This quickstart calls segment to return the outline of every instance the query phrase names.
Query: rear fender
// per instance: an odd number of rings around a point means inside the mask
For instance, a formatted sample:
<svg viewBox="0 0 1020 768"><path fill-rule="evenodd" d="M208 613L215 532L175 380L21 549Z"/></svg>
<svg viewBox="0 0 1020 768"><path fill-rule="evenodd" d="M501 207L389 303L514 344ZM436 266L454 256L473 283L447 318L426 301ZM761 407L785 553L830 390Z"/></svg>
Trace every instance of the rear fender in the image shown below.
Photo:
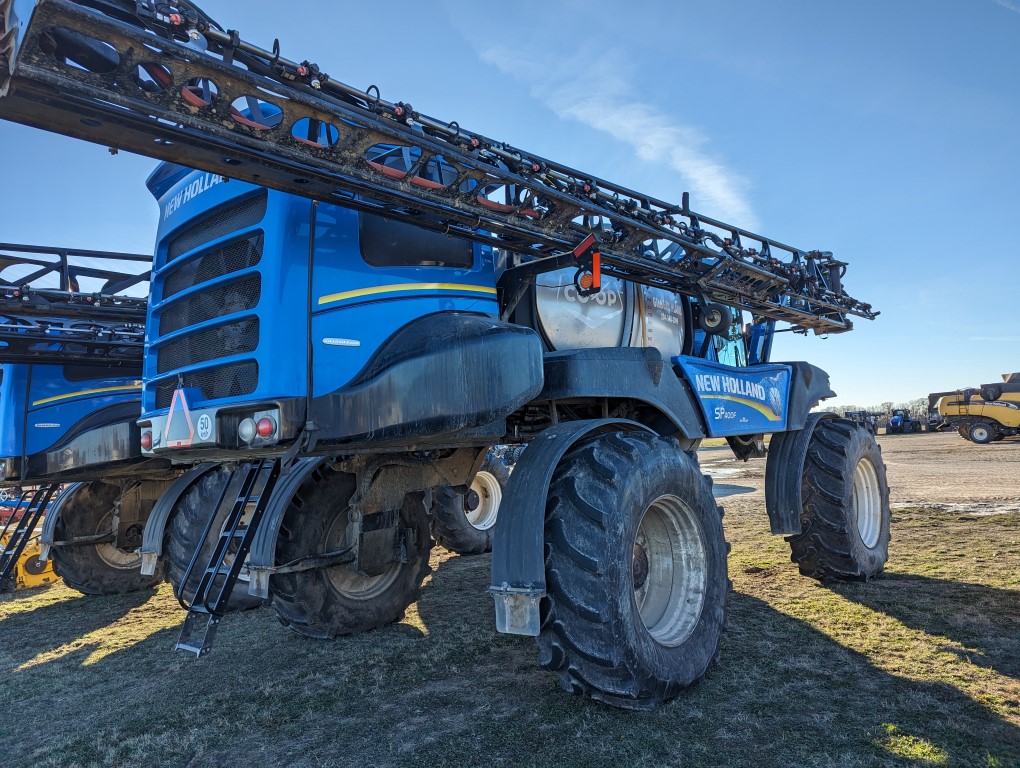
<svg viewBox="0 0 1020 768"><path fill-rule="evenodd" d="M50 549L55 540L55 530L63 508L69 498L87 483L76 482L68 485L62 490L46 511L40 537L40 552L39 559L44 562L48 559Z"/></svg>
<svg viewBox="0 0 1020 768"><path fill-rule="evenodd" d="M772 534L795 535L802 533L800 518L803 507L801 493L801 480L808 447L815 428L820 421L838 417L831 413L809 413L805 419L803 429L773 434L769 444L766 465L766 482L765 486L766 508L769 517Z"/></svg>
<svg viewBox="0 0 1020 768"><path fill-rule="evenodd" d="M268 506L250 547L247 564L250 571L249 594L265 599L269 598L269 581L275 562L275 553L279 530L291 500L306 478L318 467L330 459L319 457L317 458L303 458L296 461L280 479L273 490Z"/></svg>
<svg viewBox="0 0 1020 768"><path fill-rule="evenodd" d="M174 481L154 505L143 530L143 539L140 552L142 558L141 575L154 575L159 557L161 556L166 526L173 509L177 503L194 483L219 466L217 463L203 463L189 470Z"/></svg>
<svg viewBox="0 0 1020 768"><path fill-rule="evenodd" d="M646 426L629 420L600 419L568 422L551 427L540 433L529 445L514 468L503 497L495 527L492 560L492 578L489 592L494 596L497 631L505 633L538 636L540 623L539 610L541 599L546 595L544 560L544 525L548 489L557 465L571 447L592 433L622 430L652 432Z"/></svg>

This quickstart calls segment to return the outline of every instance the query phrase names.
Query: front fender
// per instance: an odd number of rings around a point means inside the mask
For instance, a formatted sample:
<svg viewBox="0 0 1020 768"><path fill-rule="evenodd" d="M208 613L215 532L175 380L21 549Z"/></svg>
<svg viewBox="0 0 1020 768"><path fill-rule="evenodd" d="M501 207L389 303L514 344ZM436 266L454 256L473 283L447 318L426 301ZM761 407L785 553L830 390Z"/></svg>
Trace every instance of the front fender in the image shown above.
<svg viewBox="0 0 1020 768"><path fill-rule="evenodd" d="M770 521L770 526L772 534L795 535L802 533L800 518L803 507L801 492L801 482L805 460L813 432L820 421L839 417L831 413L811 413L805 417L803 429L773 434L769 444L766 463L766 481L765 486L766 508Z"/></svg>
<svg viewBox="0 0 1020 768"><path fill-rule="evenodd" d="M540 433L529 445L514 468L504 494L495 527L492 558L492 577L489 592L494 596L497 632L537 636L540 628L539 605L546 592L544 560L544 526L547 492L557 465L568 450L579 441L591 433L622 430L651 432L648 428L636 422L616 419L599 419L568 422L551 427Z"/></svg>

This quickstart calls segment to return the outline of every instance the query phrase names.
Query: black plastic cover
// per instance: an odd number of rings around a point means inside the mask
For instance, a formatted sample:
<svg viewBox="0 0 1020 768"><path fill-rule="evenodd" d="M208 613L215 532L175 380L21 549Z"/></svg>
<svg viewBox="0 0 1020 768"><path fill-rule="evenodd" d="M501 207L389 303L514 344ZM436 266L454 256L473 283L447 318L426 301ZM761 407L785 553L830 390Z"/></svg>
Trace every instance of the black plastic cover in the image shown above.
<svg viewBox="0 0 1020 768"><path fill-rule="evenodd" d="M330 394L312 399L309 418L317 425L316 444L352 446L371 440L373 449L390 444L405 447L477 442L485 435L495 439L503 435L505 417L538 396L543 380L541 341L532 329L503 323L486 316L456 312L445 312L422 317L400 329L385 343L350 384Z"/></svg>
<svg viewBox="0 0 1020 768"><path fill-rule="evenodd" d="M664 361L658 348L616 347L562 351L549 353L545 355L545 385L538 400L565 400L573 398L615 398L637 400L648 404L663 414L673 426L673 430L688 438L703 438L705 433L701 418L692 401L693 397L686 385ZM664 424L655 424L656 432L668 436L672 433Z"/></svg>

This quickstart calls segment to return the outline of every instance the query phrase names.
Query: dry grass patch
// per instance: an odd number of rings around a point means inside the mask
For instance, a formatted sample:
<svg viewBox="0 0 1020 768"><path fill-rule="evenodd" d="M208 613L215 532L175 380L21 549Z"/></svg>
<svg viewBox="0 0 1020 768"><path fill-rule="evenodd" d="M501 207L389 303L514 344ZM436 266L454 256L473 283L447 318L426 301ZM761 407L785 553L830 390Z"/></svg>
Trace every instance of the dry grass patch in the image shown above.
<svg viewBox="0 0 1020 768"><path fill-rule="evenodd" d="M19 714L0 722L0 765L140 765L460 766L729 765L791 766L1020 765L1020 515L972 516L963 509L898 508L888 575L871 583L824 586L798 576L784 540L769 536L759 493L725 499L734 588L721 661L707 680L655 714L616 711L560 692L554 677L538 669L533 641L496 634L487 588L489 559L434 555L435 572L416 608L399 624L336 642L317 642L293 635L277 624L268 608L231 617L222 624L212 656L199 660L171 651L182 616L167 585L154 594L85 598L60 586L18 594L0 600L0 697Z"/></svg>

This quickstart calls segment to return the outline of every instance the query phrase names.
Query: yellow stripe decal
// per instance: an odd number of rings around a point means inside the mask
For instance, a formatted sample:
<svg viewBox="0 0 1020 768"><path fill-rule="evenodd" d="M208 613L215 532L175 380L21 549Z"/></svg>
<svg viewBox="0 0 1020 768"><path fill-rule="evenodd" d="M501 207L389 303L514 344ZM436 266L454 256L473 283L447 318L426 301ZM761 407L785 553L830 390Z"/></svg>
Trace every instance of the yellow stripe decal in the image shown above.
<svg viewBox="0 0 1020 768"><path fill-rule="evenodd" d="M135 385L126 385L85 390L42 399L32 402L33 406L49 403L81 396L109 392L141 391L142 387L140 383Z"/></svg>
<svg viewBox="0 0 1020 768"><path fill-rule="evenodd" d="M359 289L331 294L319 297L317 304L322 305L359 297L389 293L416 291L459 291L479 293L495 296L497 292L495 288L491 287L466 284L432 283L405 283Z"/></svg>
<svg viewBox="0 0 1020 768"><path fill-rule="evenodd" d="M752 408L758 411L770 421L782 421L781 417L775 414L773 410L755 401L740 397L715 394L703 395L714 399L736 402Z"/></svg>

